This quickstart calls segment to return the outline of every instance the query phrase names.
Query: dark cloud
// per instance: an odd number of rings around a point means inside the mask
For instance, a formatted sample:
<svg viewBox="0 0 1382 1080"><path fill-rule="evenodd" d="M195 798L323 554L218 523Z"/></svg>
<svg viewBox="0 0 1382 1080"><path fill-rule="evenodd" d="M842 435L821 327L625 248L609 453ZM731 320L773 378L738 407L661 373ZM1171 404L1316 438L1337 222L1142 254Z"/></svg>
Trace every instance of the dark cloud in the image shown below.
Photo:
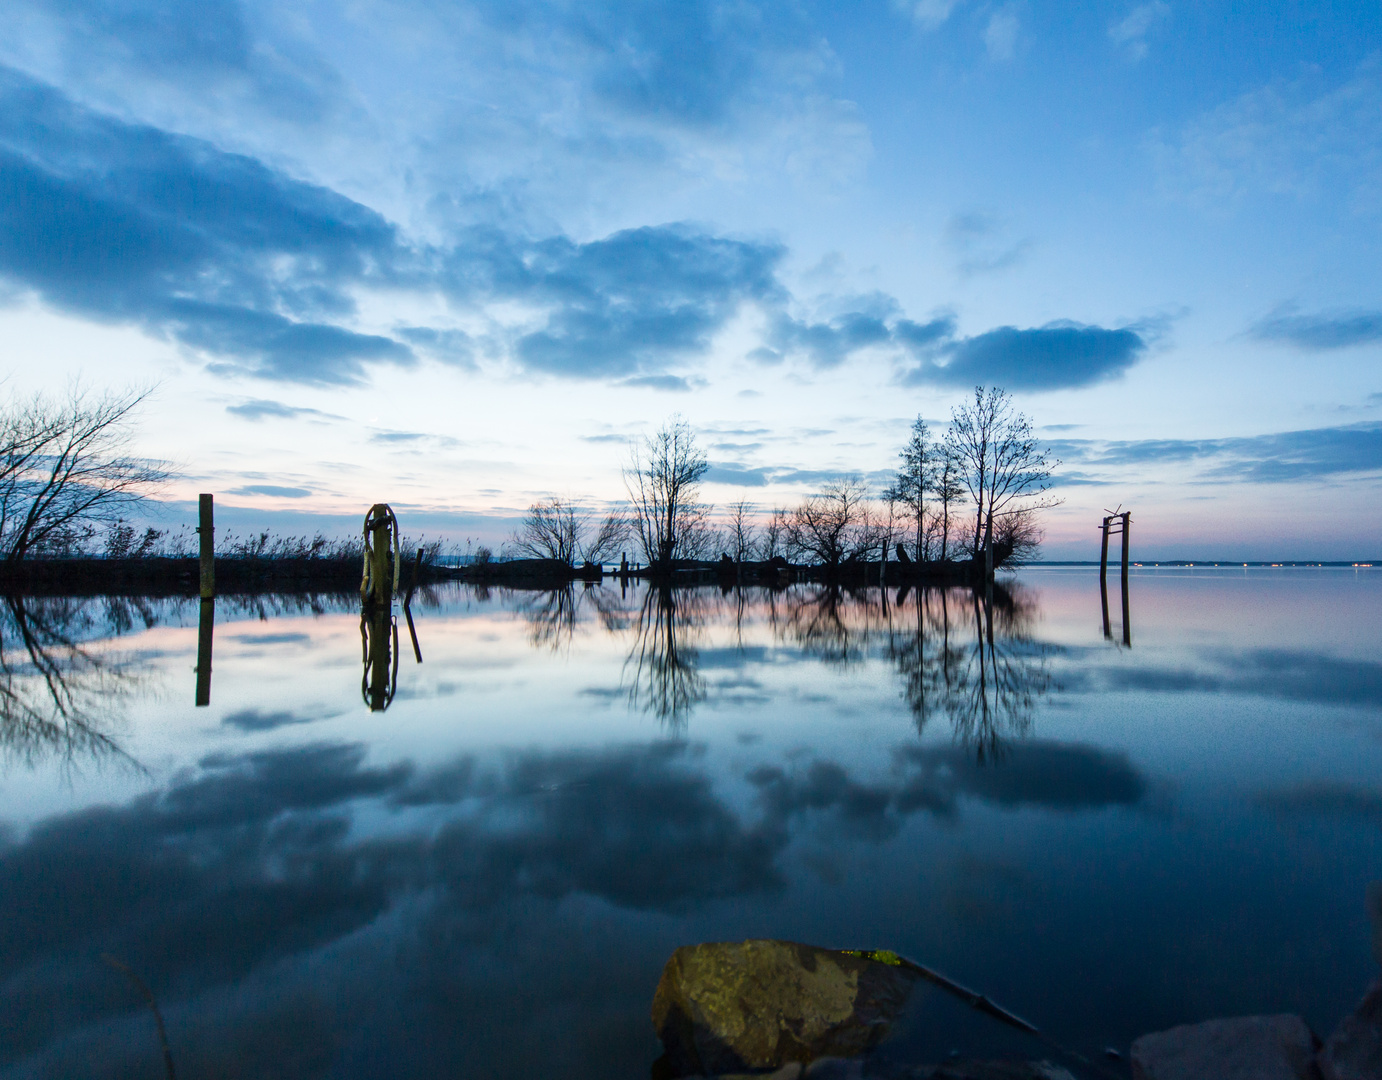
<svg viewBox="0 0 1382 1080"><path fill-rule="evenodd" d="M769 319L766 341L753 355L770 362L797 355L819 369L837 366L864 350L881 349L916 360L903 381L960 385L997 381L1017 390L1080 386L1121 373L1141 355L1146 344L1138 332L1056 323L1030 331L1008 327L957 340L948 314L922 324L902 317L895 299L882 294L836 299L834 313L819 322L786 315L790 297L776 274L786 250L776 242L718 236L682 223L632 228L583 243L561 235L535 239L492 226L472 225L446 247L408 242L383 216L351 199L199 140L95 113L10 69L0 68L0 275L57 307L87 318L133 324L204 354L213 373L323 386L360 383L375 365L411 366L422 355L473 369L481 353L505 357L528 371L671 391L691 389L695 380L668 367L705 354L714 336L747 304L756 305ZM358 291L385 288L440 295L472 311L505 301L536 313L534 324L518 331L496 330L480 341L459 330L403 325L384 335L351 328ZM283 413L251 403L231 408L251 420Z"/></svg>
<svg viewBox="0 0 1382 1080"><path fill-rule="evenodd" d="M670 360L705 350L711 336L748 300L770 301L782 295L774 271L784 251L778 246L709 236L681 226L632 228L583 245L559 237L538 243L523 264L504 263L495 267L495 288L553 305L545 328L520 337L515 346L515 357L528 368L575 377L625 377L655 374Z"/></svg>
<svg viewBox="0 0 1382 1080"><path fill-rule="evenodd" d="M1203 666L1191 668L1115 667L1104 670L1101 680L1114 689L1162 692L1202 692L1273 697L1309 703L1382 709L1382 662L1344 659L1300 651L1262 649L1205 653Z"/></svg>
<svg viewBox="0 0 1382 1080"><path fill-rule="evenodd" d="M962 386L996 383L1013 390L1047 390L1087 386L1122 374L1142 356L1147 346L1142 336L1133 328L1112 329L1068 323L1052 323L1036 329L1001 327L976 336L939 344L934 354L945 362L927 357L905 373L903 381L908 385L936 384Z"/></svg>
<svg viewBox="0 0 1382 1080"><path fill-rule="evenodd" d="M92 958L105 951L120 956L154 985L170 989L160 1002L167 1012L184 996L241 979L286 957L361 931L404 895L432 892L457 912L506 911L526 898L554 901L576 892L646 911L675 911L705 900L782 887L774 865L780 839L745 824L716 798L708 776L689 767L685 748L660 746L517 756L498 772L483 773L468 759L423 774L406 764L370 768L363 745L319 745L210 758L167 788L118 807L95 808L42 821L20 842L0 847L0 876L7 912L0 941L0 1067L51 1040L126 1007L91 975ZM396 837L351 834L352 807L363 799L402 809L432 806L449 814L440 826ZM244 712L226 721L254 732L297 721L282 714Z"/></svg>
<svg viewBox="0 0 1382 1080"><path fill-rule="evenodd" d="M1123 753L1088 745L1032 739L1010 743L999 762L981 762L958 746L939 749L909 748L901 756L921 771L907 791L926 793L928 798L950 786L957 792L1006 808L1033 806L1062 811L1090 810L1110 806L1136 806L1147 793L1147 782ZM911 798L926 800L919 795L907 795Z"/></svg>
<svg viewBox="0 0 1382 1080"><path fill-rule="evenodd" d="M1205 478L1259 483L1292 482L1382 469L1382 423L1374 422L1236 438L1191 440L1150 440L1099 442L1080 440L1060 440L1052 443L1051 450L1066 461L1091 466L1178 464L1198 467Z"/></svg>
<svg viewBox="0 0 1382 1080"><path fill-rule="evenodd" d="M758 487L767 485L770 470L763 468L749 468L727 463L716 463L709 466L704 476L705 482L746 487Z"/></svg>
<svg viewBox="0 0 1382 1080"><path fill-rule="evenodd" d="M96 807L39 821L26 835L0 834L0 887L7 901L0 929L0 1069L61 1055L112 1065L78 1071L119 1075L124 1057L154 1052L141 1003L94 961L102 952L119 956L155 988L175 1039L179 1067L196 1073L233 1035L262 1040L286 1007L295 1051L326 1055L311 1070L278 1063L289 1074L322 1075L360 1032L446 1054L448 1075L477 1071L448 1065L476 1062L476 1025L522 995L524 1031L550 1031L553 1019L532 1012L534 974L558 981L557 997L581 1001L580 1030L591 1028L586 998L616 970L642 1006L669 947L663 939L637 971L625 971L631 928L648 920L620 920L619 964L592 964L579 943L580 897L641 912L676 914L724 899L777 893L786 883L777 863L803 829L833 841L885 842L913 812L952 817L966 795L1004 807L1039 806L1068 811L1137 803L1142 781L1122 756L1072 744L1021 744L999 763L979 767L957 748L907 750L886 780L863 782L828 760L756 768L749 775L758 810L745 819L717 796L710 772L692 748L671 744L515 754L487 764L468 756L426 771L407 763L371 767L364 745L324 744L209 757L164 788L117 806ZM245 710L225 722L255 732L301 721L291 714ZM437 1060L394 1060L391 1075L437 1075ZM298 982L318 995L306 1014L291 988ZM450 1039L458 1012L468 1018L466 1040ZM516 1048L500 1039L495 1049L511 1065ZM235 1062L254 1052L237 1037ZM380 1007L385 1000L407 1000L403 1012Z"/></svg>
<svg viewBox="0 0 1382 1080"><path fill-rule="evenodd" d="M311 722L320 718L315 716L304 716L287 711L266 712L256 707L227 714L221 721L223 726L232 727L245 732L259 732L273 730L278 728Z"/></svg>
<svg viewBox="0 0 1382 1080"><path fill-rule="evenodd" d="M389 339L355 333L319 319L337 319L354 311L346 284L392 280L403 254L393 228L375 213L328 190L289 179L246 157L222 152L207 143L94 114L9 69L0 69L0 273L29 286L55 306L92 318L134 322L218 356L222 371L319 384L358 381L367 361L411 362L408 347Z"/></svg>
<svg viewBox="0 0 1382 1080"><path fill-rule="evenodd" d="M249 485L229 490L228 494L237 495L262 495L286 498L303 498L312 494L311 489L265 484Z"/></svg>
<svg viewBox="0 0 1382 1080"><path fill-rule="evenodd" d="M1351 347L1382 340L1382 311L1348 311L1342 312L1307 314L1280 313L1261 320L1252 326L1249 336L1258 341L1287 343L1306 350L1325 350Z"/></svg>
<svg viewBox="0 0 1382 1080"><path fill-rule="evenodd" d="M1255 800L1259 806L1282 817L1329 817L1351 819L1382 825L1382 792L1331 781L1312 781L1290 787L1265 790L1257 794Z"/></svg>

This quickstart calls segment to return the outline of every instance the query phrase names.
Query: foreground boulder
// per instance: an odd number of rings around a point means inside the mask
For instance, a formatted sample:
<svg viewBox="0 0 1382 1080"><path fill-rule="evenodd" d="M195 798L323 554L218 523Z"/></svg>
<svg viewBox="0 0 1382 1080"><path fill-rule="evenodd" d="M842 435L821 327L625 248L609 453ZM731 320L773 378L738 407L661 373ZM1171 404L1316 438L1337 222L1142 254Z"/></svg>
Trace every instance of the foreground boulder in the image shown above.
<svg viewBox="0 0 1382 1080"><path fill-rule="evenodd" d="M1132 1043L1131 1060L1134 1080L1315 1080L1314 1058L1320 1042L1300 1017L1288 1014L1212 1020L1143 1036Z"/></svg>
<svg viewBox="0 0 1382 1080"><path fill-rule="evenodd" d="M823 1057L850 1058L864 1052L880 1040L902 1008L918 975L890 953L853 953L776 940L754 940L736 943L710 943L678 948L664 968L652 1005L652 1020L665 1049L664 1068L672 1076L711 1075L780 1068L790 1062L810 1062Z"/></svg>
<svg viewBox="0 0 1382 1080"><path fill-rule="evenodd" d="M1379 1080L1382 1076L1382 981L1372 986L1357 1009L1342 1021L1327 1040L1318 1057L1319 1069L1325 1080Z"/></svg>

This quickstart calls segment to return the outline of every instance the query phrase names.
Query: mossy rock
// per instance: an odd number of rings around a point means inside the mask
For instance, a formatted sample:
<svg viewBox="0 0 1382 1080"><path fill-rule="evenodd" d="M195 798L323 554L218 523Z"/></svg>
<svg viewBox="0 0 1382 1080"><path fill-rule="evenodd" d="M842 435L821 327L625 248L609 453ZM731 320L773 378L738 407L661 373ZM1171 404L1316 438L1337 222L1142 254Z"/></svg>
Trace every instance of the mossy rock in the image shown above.
<svg viewBox="0 0 1382 1080"><path fill-rule="evenodd" d="M679 948L667 962L653 999L652 1020L665 1049L664 1069L675 1076L775 1069L791 1061L809 1062L821 1057L851 1057L864 1052L881 1040L906 1001L918 974L891 953L835 950L776 940L752 940L735 943L709 943Z"/></svg>

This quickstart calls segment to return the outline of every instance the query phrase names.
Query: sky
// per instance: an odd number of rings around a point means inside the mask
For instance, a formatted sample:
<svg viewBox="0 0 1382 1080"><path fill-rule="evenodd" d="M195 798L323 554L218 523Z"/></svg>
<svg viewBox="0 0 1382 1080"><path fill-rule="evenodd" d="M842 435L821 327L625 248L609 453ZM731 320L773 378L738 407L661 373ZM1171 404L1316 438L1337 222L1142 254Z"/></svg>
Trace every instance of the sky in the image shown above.
<svg viewBox="0 0 1382 1080"><path fill-rule="evenodd" d="M393 504L406 532L499 544L533 500L565 494L599 506L620 499L628 442L679 413L692 425L710 461L706 499L789 507L828 479L854 473L881 489L918 414L940 431L977 384L1005 387L1059 460L1044 556L1093 559L1104 509L1132 509L1134 558L1353 559L1382 555L1382 7L1374 3L1060 3L1037 0L881 0L853 4L600 0L504 3L10 0L0 10L0 333L6 394L150 386L137 426L138 452L173 464L162 521L190 522L197 492L212 491L227 528L345 532L378 500Z"/></svg>

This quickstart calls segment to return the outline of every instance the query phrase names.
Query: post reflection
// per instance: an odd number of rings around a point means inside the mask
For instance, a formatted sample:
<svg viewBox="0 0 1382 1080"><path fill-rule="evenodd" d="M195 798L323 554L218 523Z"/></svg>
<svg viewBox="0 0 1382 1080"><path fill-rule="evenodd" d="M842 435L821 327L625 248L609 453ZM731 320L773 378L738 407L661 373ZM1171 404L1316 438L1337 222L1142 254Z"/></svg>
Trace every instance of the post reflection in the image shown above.
<svg viewBox="0 0 1382 1080"><path fill-rule="evenodd" d="M198 631L198 644L196 674L195 707L209 706L211 682L215 599L209 597L200 600Z"/></svg>
<svg viewBox="0 0 1382 1080"><path fill-rule="evenodd" d="M398 632L396 620L392 616L391 605L368 603L362 606L360 626L362 647L363 672L361 686L362 698L372 713L386 710L393 701L397 687L398 663Z"/></svg>
<svg viewBox="0 0 1382 1080"><path fill-rule="evenodd" d="M1128 579L1125 573L1122 579L1121 586L1122 618L1122 630L1121 645L1131 648L1130 600ZM1106 578L1101 575L1100 581L1103 633L1105 640L1113 641L1107 583Z"/></svg>

